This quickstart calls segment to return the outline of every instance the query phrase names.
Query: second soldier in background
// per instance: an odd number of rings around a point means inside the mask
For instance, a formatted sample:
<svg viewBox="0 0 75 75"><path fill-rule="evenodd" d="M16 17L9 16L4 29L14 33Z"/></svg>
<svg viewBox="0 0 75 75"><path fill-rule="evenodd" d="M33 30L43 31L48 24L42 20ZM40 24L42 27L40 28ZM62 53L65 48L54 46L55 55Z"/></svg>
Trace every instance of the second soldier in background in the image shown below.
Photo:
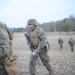
<svg viewBox="0 0 75 75"><path fill-rule="evenodd" d="M62 39L61 40L61 36L58 40L58 43L60 47L60 49L61 51L63 47L63 43L64 43Z"/></svg>
<svg viewBox="0 0 75 75"><path fill-rule="evenodd" d="M69 41L68 42L70 46L71 50L72 53L74 49L74 47L75 41L74 41L72 37L71 37Z"/></svg>

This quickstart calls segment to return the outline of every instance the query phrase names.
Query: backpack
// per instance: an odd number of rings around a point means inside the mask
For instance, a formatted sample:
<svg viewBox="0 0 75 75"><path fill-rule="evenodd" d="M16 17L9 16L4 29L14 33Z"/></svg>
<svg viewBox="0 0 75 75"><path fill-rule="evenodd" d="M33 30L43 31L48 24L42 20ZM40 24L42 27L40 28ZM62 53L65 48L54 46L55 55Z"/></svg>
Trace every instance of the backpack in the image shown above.
<svg viewBox="0 0 75 75"><path fill-rule="evenodd" d="M18 61L17 56L12 56L12 45L11 40L13 40L13 36L11 32L7 26L5 25L1 25L0 23L0 63L4 63L4 65L3 66L6 71L8 75L18 75L19 72L18 67Z"/></svg>
<svg viewBox="0 0 75 75"><path fill-rule="evenodd" d="M2 57L6 57L8 55L10 46L10 42L9 35L6 29L1 27L1 24L0 27L0 59Z"/></svg>

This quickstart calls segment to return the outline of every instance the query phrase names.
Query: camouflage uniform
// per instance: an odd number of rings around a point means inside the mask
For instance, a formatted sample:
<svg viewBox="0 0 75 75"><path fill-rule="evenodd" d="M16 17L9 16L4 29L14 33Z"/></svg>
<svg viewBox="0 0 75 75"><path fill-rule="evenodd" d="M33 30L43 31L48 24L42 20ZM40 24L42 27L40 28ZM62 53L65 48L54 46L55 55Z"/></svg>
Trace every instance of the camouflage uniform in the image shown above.
<svg viewBox="0 0 75 75"><path fill-rule="evenodd" d="M37 27L37 21L35 19L32 19L28 20L28 25L33 24L35 26L35 30L33 31L29 31L28 34L29 37L33 46L38 48L34 49L38 51L36 52L40 52L38 54L43 64L49 72L50 74L51 75L52 69L52 68L49 62L48 49L48 43L45 31L41 28ZM29 66L29 70L31 75L35 75L36 71L35 67L36 63L36 61L32 55L31 56Z"/></svg>
<svg viewBox="0 0 75 75"><path fill-rule="evenodd" d="M10 52L11 46L11 39L13 38L9 39L10 37L8 36L12 34L9 34L12 32L9 32L8 28L7 30L7 26L1 23L0 24L0 29L4 34L0 35L0 75L8 75L6 71L5 70L4 65L4 61L7 56L9 56L11 51ZM1 34L1 31L0 33ZM1 54L2 53L4 54ZM12 53L11 52L11 54L12 54Z"/></svg>
<svg viewBox="0 0 75 75"><path fill-rule="evenodd" d="M71 37L69 41L68 42L70 46L71 50L72 53L74 49L74 47L75 41L74 41L72 37Z"/></svg>
<svg viewBox="0 0 75 75"><path fill-rule="evenodd" d="M62 49L64 41L63 43L63 41L60 37L58 40L59 47L60 45L60 51Z"/></svg>

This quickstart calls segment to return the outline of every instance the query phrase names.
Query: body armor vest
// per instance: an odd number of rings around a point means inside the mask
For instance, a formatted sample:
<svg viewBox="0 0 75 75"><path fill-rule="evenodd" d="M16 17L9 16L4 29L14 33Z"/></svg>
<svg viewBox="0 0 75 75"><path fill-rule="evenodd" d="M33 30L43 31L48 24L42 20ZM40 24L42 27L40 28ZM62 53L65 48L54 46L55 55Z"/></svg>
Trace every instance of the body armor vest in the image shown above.
<svg viewBox="0 0 75 75"><path fill-rule="evenodd" d="M30 39L33 46L38 46L38 45L40 41L40 39L38 37L37 33L37 29L33 30L35 31L30 31Z"/></svg>

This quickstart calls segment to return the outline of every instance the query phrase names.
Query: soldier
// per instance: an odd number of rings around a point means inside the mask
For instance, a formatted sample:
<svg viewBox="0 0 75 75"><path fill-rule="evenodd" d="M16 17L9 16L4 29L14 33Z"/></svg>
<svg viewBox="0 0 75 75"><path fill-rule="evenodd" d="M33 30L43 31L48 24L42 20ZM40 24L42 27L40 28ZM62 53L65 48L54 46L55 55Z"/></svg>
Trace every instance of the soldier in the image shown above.
<svg viewBox="0 0 75 75"><path fill-rule="evenodd" d="M5 58L11 56L12 54L12 47L11 49L12 45L11 40L13 40L13 36L12 33L6 25L1 22L0 23L0 75L8 75L6 71L4 66L4 62Z"/></svg>
<svg viewBox="0 0 75 75"><path fill-rule="evenodd" d="M64 43L62 39L61 40L61 36L58 40L58 43L60 47L60 51L63 47L63 43Z"/></svg>
<svg viewBox="0 0 75 75"><path fill-rule="evenodd" d="M29 19L27 23L29 28L29 32L26 34L28 35L32 45L34 46L35 50L35 51L39 56L43 64L49 72L49 75L51 75L52 71L52 68L49 62L48 49L48 43L45 31L41 28L36 26L38 25L38 22L35 20L37 19ZM36 73L36 68L35 70L36 63L35 65L36 61L32 55L31 56L31 57L29 65L29 69L30 75L35 75Z"/></svg>
<svg viewBox="0 0 75 75"><path fill-rule="evenodd" d="M72 53L74 49L74 47L75 41L74 41L72 37L71 37L69 41L68 42L70 46L71 50Z"/></svg>

